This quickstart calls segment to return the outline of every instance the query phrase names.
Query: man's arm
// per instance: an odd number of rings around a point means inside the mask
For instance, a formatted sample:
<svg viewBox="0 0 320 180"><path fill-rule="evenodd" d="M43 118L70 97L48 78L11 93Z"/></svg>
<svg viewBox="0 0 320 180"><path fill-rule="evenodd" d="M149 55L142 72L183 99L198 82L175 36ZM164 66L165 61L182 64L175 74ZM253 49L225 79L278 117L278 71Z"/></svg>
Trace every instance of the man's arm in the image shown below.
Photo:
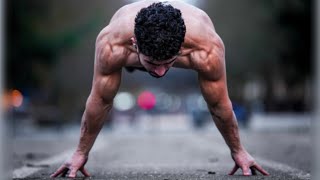
<svg viewBox="0 0 320 180"><path fill-rule="evenodd" d="M114 96L115 96L119 86L121 77L121 71L116 71L116 72L106 75L99 77L95 81L91 92L89 96L87 101L85 110L82 119L81 128L81 132L79 144L76 150L86 155L88 155L92 147L94 142L102 127L104 123L104 121L108 115L110 110L111 110Z"/></svg>
<svg viewBox="0 0 320 180"><path fill-rule="evenodd" d="M113 100L118 90L120 84L121 78L121 68L117 65L112 64L112 58L110 48L108 45L102 42L98 39L96 47L95 64L93 82L91 91L86 103L86 105L81 124L81 131L79 143L76 150L70 159L65 162L51 177L56 177L60 175L64 176L70 171L68 177L76 177L77 171L81 171L85 176L90 176L84 167L88 159L89 153L100 131L109 112L112 107Z"/></svg>
<svg viewBox="0 0 320 180"><path fill-rule="evenodd" d="M241 151L243 148L240 142L240 140L236 118L233 112L232 105L230 101L226 92L226 88L224 84L223 80L219 80L215 81L209 80L199 74L199 82L202 93L208 105L209 111L217 127L224 138L227 144L230 149L231 153L235 153Z"/></svg>
<svg viewBox="0 0 320 180"><path fill-rule="evenodd" d="M255 174L255 169L256 169L265 175L268 175L268 173L258 165L241 144L240 139L237 121L235 115L233 111L231 102L228 95L226 79L226 74L224 56L224 47L222 42L218 43L214 50L207 56L208 58L206 62L198 72L198 77L201 91L208 105L209 110L216 125L230 149L232 157L235 162L235 166L230 173L232 176L240 167L243 171L243 175L250 175L250 169L252 170L252 174Z"/></svg>

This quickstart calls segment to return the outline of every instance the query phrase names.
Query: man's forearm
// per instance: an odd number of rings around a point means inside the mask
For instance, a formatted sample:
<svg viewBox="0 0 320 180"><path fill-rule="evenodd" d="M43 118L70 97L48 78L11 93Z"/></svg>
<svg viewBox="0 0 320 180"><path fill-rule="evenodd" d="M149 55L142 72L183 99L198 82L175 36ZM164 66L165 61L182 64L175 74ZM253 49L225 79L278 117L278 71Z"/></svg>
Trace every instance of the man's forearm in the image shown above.
<svg viewBox="0 0 320 180"><path fill-rule="evenodd" d="M101 100L93 100L89 98L88 102L87 102L85 111L82 118L81 127L81 131L79 143L77 149L77 151L86 155L88 155L95 141L95 140L104 124L104 121L108 115L110 110L112 107L112 103L105 103Z"/></svg>
<svg viewBox="0 0 320 180"><path fill-rule="evenodd" d="M235 116L232 110L223 112L221 111L219 112L211 110L211 112L210 110L213 119L217 127L225 140L231 151L231 153L235 153L243 149L243 148L240 141L239 131L237 121Z"/></svg>

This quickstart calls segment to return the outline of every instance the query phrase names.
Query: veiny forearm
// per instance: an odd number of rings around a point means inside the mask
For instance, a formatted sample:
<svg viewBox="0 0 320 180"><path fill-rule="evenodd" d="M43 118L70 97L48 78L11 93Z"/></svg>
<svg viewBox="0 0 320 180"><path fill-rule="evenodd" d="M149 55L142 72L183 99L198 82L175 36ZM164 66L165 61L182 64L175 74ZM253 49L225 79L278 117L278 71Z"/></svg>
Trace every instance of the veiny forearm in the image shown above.
<svg viewBox="0 0 320 180"><path fill-rule="evenodd" d="M104 121L108 115L110 110L112 106L112 103L106 103L101 100L98 98L89 97L87 102L85 111L82 118L81 127L81 131L80 138L78 146L77 151L82 153L88 155L95 141L95 140L104 124Z"/></svg>
<svg viewBox="0 0 320 180"><path fill-rule="evenodd" d="M218 129L222 135L230 149L231 153L235 153L243 149L243 148L240 141L239 131L237 121L234 113L231 107L223 110L220 110L216 108L211 108L210 112L215 123Z"/></svg>

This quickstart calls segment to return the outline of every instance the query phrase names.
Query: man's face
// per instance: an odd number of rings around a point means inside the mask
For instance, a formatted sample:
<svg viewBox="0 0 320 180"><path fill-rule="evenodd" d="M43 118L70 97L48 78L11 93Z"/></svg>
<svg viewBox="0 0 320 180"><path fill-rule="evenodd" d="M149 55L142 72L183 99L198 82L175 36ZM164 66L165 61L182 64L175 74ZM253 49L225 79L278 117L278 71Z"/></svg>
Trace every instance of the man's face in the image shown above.
<svg viewBox="0 0 320 180"><path fill-rule="evenodd" d="M140 53L138 53L138 57L141 64L147 71L150 75L156 78L160 78L164 76L168 71L169 69L174 63L177 57L177 56L174 57L167 60L162 61L160 62L156 61L152 61L152 59L151 58Z"/></svg>
<svg viewBox="0 0 320 180"><path fill-rule="evenodd" d="M150 75L156 78L160 78L164 76L168 71L170 67L172 67L175 61L178 56L175 56L169 59L162 61L153 61L152 58L144 55L138 51L138 58L141 64L147 71Z"/></svg>

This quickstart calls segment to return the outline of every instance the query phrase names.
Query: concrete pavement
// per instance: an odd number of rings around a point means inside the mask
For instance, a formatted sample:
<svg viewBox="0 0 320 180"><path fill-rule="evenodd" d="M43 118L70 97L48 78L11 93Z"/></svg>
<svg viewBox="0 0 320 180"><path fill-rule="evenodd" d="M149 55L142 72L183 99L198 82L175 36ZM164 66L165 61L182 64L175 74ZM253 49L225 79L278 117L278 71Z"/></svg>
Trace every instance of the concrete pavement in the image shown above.
<svg viewBox="0 0 320 180"><path fill-rule="evenodd" d="M310 179L311 160L310 145L308 135L304 133L279 133L274 134L242 131L241 135L244 143L248 150L254 157L272 176L267 177L261 175L249 177L241 176L241 171L238 171L236 176L228 176L227 174L233 166L233 162L229 154L229 151L220 134L216 131L185 131L183 132L145 132L141 133L127 132L107 132L100 135L91 153L86 167L91 174L93 179L168 179L172 180L179 179ZM46 142L47 146L42 148L42 152L47 152L46 157L28 160L22 160L22 163L16 165L13 176L17 179L48 179L49 175L65 160L72 151L69 149L77 144L77 138L55 138L53 145L47 140L37 140L39 144ZM29 151L36 152L30 147ZM18 144L14 148L19 149ZM15 160L19 161L18 156ZM29 141L26 139L20 141Z"/></svg>

